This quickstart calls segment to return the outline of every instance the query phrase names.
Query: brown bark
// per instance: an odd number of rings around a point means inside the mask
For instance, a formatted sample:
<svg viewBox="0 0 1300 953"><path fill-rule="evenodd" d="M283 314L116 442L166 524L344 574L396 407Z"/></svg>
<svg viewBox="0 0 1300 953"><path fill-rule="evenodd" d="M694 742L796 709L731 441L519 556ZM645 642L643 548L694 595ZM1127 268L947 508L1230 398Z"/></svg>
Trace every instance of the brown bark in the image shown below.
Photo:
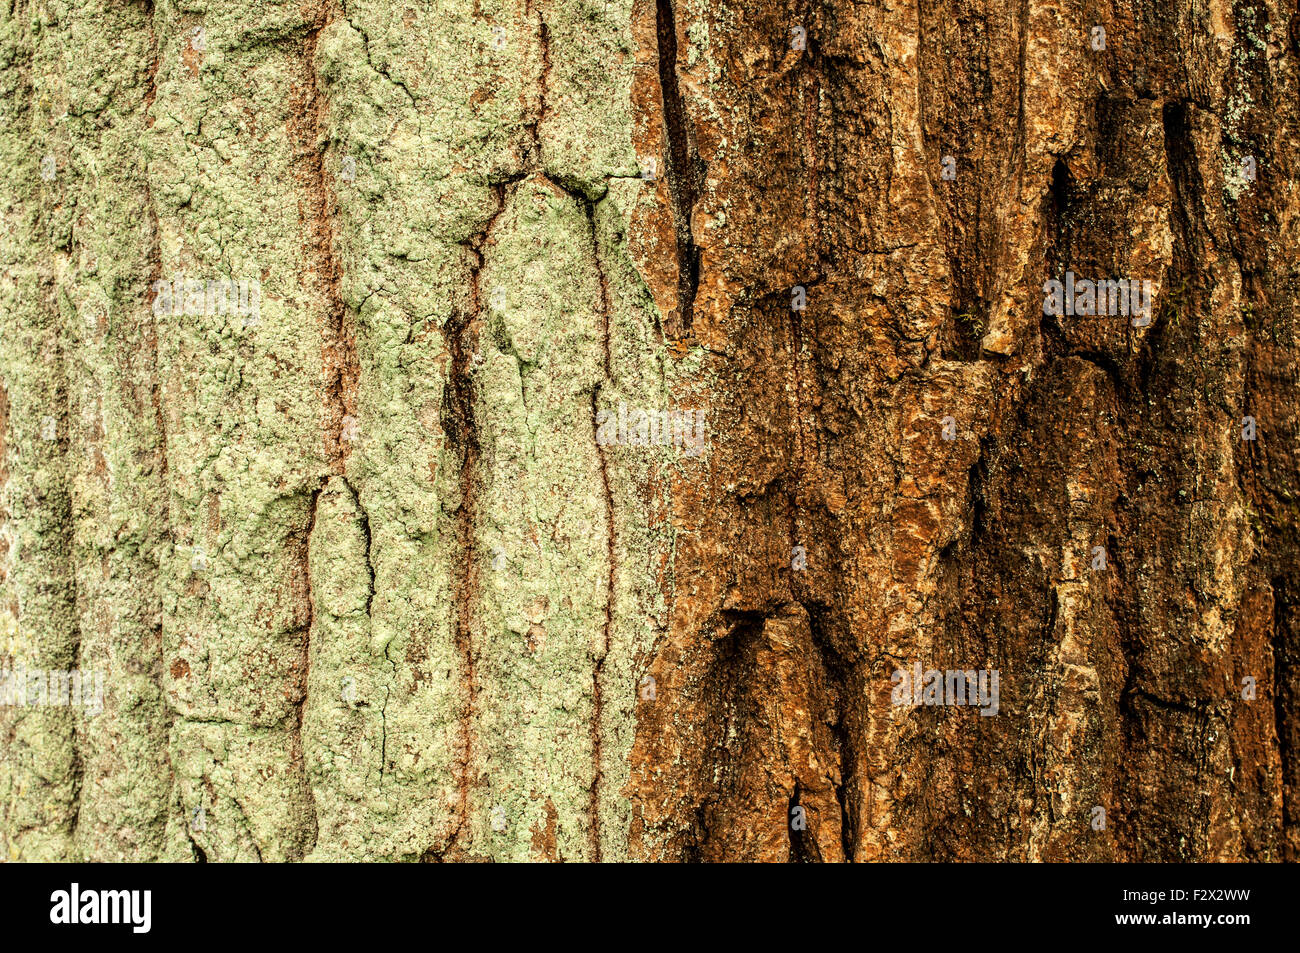
<svg viewBox="0 0 1300 953"><path fill-rule="evenodd" d="M653 856L681 859L957 859L1126 860L1295 859L1297 467L1296 10L1282 6L1046 7L921 1L920 6L677 3L678 72L690 120L684 133L667 126L680 194L705 181L691 220L700 263L688 334L706 352L718 440L704 487L674 487L683 499L672 627L651 665L662 701L641 708L634 774L638 829ZM1043 283L1069 270L1089 278L1146 277L1158 288L1149 328L1119 318L1043 315ZM891 671L918 661L927 669L999 669L1002 707L994 718L967 708L891 706ZM1245 155L1262 171L1243 187L1228 181ZM777 826L795 804L806 806L807 832ZM1241 439L1243 416L1265 422L1254 442ZM1091 25L1105 24L1105 51L1092 50ZM790 49L794 25L807 29L807 51ZM791 309L793 286L806 288L807 310ZM792 569L793 546L806 548L807 570ZM1093 546L1105 547L1106 570L1091 569ZM1242 699L1245 676L1258 680L1257 700ZM955 419L956 440L942 440L944 417ZM1106 828L1093 829L1093 807L1105 808ZM943 178L944 156L955 157L955 179Z"/></svg>

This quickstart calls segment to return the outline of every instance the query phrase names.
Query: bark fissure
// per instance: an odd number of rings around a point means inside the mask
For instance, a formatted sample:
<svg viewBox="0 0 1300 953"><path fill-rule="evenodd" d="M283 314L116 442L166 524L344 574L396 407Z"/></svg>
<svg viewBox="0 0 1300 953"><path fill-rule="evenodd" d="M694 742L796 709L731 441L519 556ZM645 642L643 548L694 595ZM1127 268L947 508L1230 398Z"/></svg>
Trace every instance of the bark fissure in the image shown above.
<svg viewBox="0 0 1300 953"><path fill-rule="evenodd" d="M322 344L324 452L330 474L344 475L355 429L355 403L359 366L354 327L349 327L349 314L341 293L342 269L334 253L336 192L325 162L324 144L328 141L329 103L318 82L316 61L320 35L330 24L338 9L325 2L315 11L313 24L302 46L302 116L291 129L303 168L301 179L305 206L301 209L304 259L310 263L317 286L312 289L323 297L325 326ZM307 703L312 634L317 614L311 592L310 542L319 498L329 477L323 473L312 495L301 570L307 581L307 625L302 647L300 692L293 742L304 778L307 774L301 724ZM311 816L312 845L319 836L319 820L311 784L305 784Z"/></svg>
<svg viewBox="0 0 1300 953"><path fill-rule="evenodd" d="M154 311L155 285L162 277L162 254L159 216L150 178L147 172L143 178L146 214L149 225L149 261L148 288L143 297L149 316L146 337L149 400L152 408L157 447L154 456L154 465L160 489L163 524L159 534L159 546L173 544L167 427L163 407L163 390L159 349L159 315ZM157 97L157 78L162 60L154 18L155 12L153 0L148 0L145 12L148 25L151 65L146 78L144 123L147 130L155 124L152 109ZM166 649L162 610L162 591L156 591L158 619L154 630L158 648L158 670L160 681L166 671ZM161 702L166 719L166 736L170 738L175 720L175 712L164 692L160 692ZM167 764L169 793L176 779L170 743L162 747ZM162 552L154 554L155 580L162 579Z"/></svg>
<svg viewBox="0 0 1300 953"><path fill-rule="evenodd" d="M593 859L599 862L602 856L600 808L601 804L603 771L602 764L603 712L603 690L601 680L605 661L611 649L611 629L616 579L616 544L613 499L605 450L598 440L594 440L599 466L606 520L607 547L606 556L608 562L607 589L602 628L602 653L596 664L592 678L593 709L592 714L592 736L593 780L591 788L591 832ZM598 432L597 419L597 389L593 392L591 401L593 436Z"/></svg>
<svg viewBox="0 0 1300 953"><path fill-rule="evenodd" d="M493 227L505 208L507 183L493 187L496 210L466 245L473 260L469 270L468 306L454 311L443 331L451 357L448 391L444 398L444 429L460 457L456 535L454 597L454 641L461 660L461 682L466 693L461 712L459 803L460 820L455 837L468 821L474 769L474 723L478 707L474 633L478 623L475 609L482 587L480 558L475 538L478 517L481 445L475 409L474 358L478 345L478 326L482 309L480 277ZM455 845L451 840L444 851Z"/></svg>
<svg viewBox="0 0 1300 953"><path fill-rule="evenodd" d="M673 338L690 337L693 322L694 304L699 282L700 254L693 237L692 218L702 177L698 168L699 160L692 147L688 120L678 80L678 40L673 0L657 0L658 61L665 137L668 145L666 177L672 207L677 246L678 285L677 326L669 336Z"/></svg>
<svg viewBox="0 0 1300 953"><path fill-rule="evenodd" d="M602 748L604 711L602 677L605 661L611 651L611 629L617 578L617 551L613 495L605 447L599 441L598 398L604 384L612 381L610 341L611 303L608 277L602 264L595 203L584 199L583 206L591 233L591 253L599 283L603 379L593 389L591 399L593 438L599 468L606 522L607 589L602 628L602 651L593 673L592 749L593 753L593 779L591 791L591 833L593 858L598 861L602 858L601 817L600 811L603 779Z"/></svg>

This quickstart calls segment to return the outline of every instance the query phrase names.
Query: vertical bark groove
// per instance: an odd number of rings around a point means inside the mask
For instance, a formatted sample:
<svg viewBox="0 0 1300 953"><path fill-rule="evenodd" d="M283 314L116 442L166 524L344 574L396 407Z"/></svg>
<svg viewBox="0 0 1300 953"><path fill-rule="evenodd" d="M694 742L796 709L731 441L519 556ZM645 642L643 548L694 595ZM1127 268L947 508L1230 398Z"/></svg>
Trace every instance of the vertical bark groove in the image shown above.
<svg viewBox="0 0 1300 953"><path fill-rule="evenodd" d="M678 300L675 327L668 336L675 338L689 337L693 323L694 303L700 276L700 252L694 241L692 219L702 176L699 159L691 145L690 127L679 86L678 71L678 34L673 0L656 0L659 73L663 115L663 126L668 148L667 178L677 242Z"/></svg>

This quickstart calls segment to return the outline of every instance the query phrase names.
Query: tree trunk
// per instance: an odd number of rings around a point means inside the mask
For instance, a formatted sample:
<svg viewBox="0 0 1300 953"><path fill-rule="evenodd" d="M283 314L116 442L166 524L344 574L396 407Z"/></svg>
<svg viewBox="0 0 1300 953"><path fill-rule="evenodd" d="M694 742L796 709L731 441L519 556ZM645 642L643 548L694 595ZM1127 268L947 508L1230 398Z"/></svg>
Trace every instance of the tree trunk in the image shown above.
<svg viewBox="0 0 1300 953"><path fill-rule="evenodd" d="M1300 73L1300 13L1283 2L798 4L712 0L238 3L16 0L0 9L0 156L0 626L0 839L10 860L1284 860L1300 854L1300 323Z"/></svg>

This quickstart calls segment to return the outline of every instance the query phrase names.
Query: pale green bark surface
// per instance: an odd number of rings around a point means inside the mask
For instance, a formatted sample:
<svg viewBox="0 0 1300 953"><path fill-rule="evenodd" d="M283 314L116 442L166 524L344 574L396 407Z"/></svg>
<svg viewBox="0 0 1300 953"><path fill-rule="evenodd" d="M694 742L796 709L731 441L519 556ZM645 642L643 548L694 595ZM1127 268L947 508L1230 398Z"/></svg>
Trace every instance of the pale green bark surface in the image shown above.
<svg viewBox="0 0 1300 953"><path fill-rule="evenodd" d="M104 670L107 686L101 715L55 707L0 710L0 828L10 859L359 859L591 857L625 853L629 806L624 796L639 654L651 649L668 534L647 529L657 499L652 457L603 460L593 414L624 399L655 406L667 391L653 305L625 250L627 221L646 193L631 140L633 51L628 4L351 3L318 11L292 4L54 3L4 14L3 232L0 236L4 328L0 375L7 401L3 623L6 656L48 669ZM260 281L260 315L153 313L150 283L175 277ZM457 373L473 403L472 431L448 432ZM457 358L455 338L467 324L476 349ZM52 182L38 174L45 153L58 160ZM42 418L57 420L57 440L41 440ZM466 473L464 441L474 441L475 473ZM612 572L610 530L622 537Z"/></svg>

